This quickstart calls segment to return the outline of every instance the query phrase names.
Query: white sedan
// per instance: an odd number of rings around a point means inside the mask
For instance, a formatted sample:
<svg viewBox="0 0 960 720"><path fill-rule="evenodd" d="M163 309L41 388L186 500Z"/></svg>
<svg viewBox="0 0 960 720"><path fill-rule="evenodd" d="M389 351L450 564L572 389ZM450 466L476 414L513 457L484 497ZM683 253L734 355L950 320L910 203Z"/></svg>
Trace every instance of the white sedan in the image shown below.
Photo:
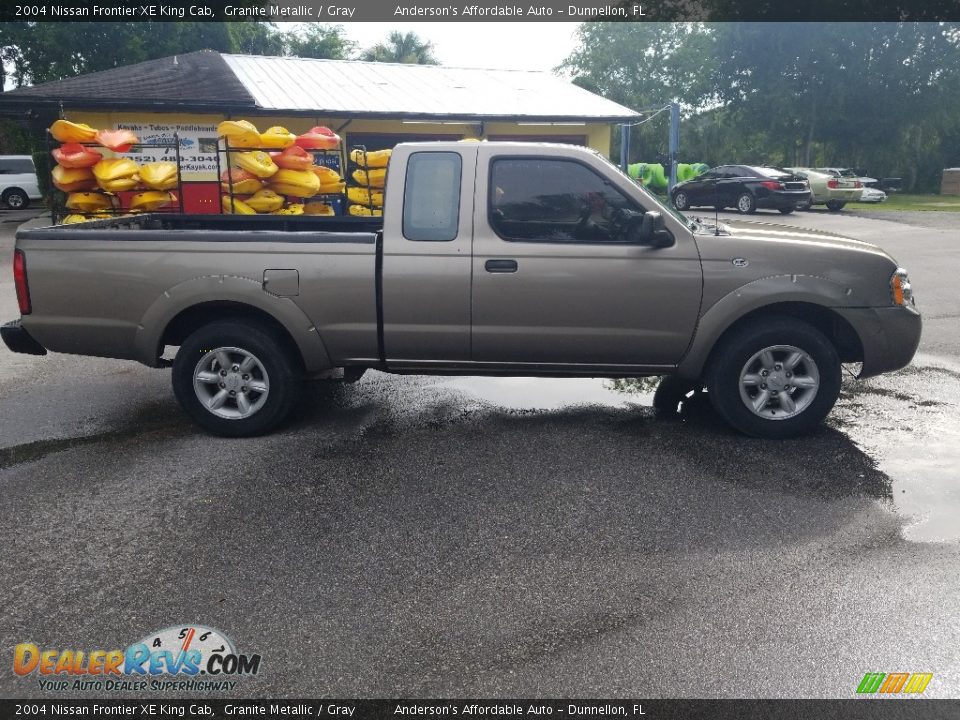
<svg viewBox="0 0 960 720"><path fill-rule="evenodd" d="M887 200L887 195L884 191L870 187L864 187L859 202L867 203L881 203Z"/></svg>

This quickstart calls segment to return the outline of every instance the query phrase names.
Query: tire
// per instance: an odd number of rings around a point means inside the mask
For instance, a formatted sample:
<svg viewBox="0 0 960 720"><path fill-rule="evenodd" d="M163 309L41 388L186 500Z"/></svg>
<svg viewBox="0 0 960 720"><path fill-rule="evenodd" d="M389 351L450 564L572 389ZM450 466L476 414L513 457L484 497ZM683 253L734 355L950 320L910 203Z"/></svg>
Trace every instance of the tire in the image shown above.
<svg viewBox="0 0 960 720"><path fill-rule="evenodd" d="M680 211L688 210L690 207L689 199L687 193L683 191L679 191L674 195L673 204L676 209Z"/></svg>
<svg viewBox="0 0 960 720"><path fill-rule="evenodd" d="M674 376L664 376L657 386L653 399L653 407L657 412L672 416L677 414L679 405L692 395L702 390L702 383L684 379Z"/></svg>
<svg viewBox="0 0 960 720"><path fill-rule="evenodd" d="M748 192L744 192L738 197L736 206L738 211L742 214L754 214L757 208L754 196Z"/></svg>
<svg viewBox="0 0 960 720"><path fill-rule="evenodd" d="M784 215L788 215L793 213L796 208L779 208L779 212Z"/></svg>
<svg viewBox="0 0 960 720"><path fill-rule="evenodd" d="M29 205L29 199L26 193L22 190L18 188L11 188L3 193L2 200L6 207L12 210L19 210L26 209Z"/></svg>
<svg viewBox="0 0 960 720"><path fill-rule="evenodd" d="M278 333L262 324L237 320L225 320L208 324L196 330L180 346L173 364L172 379L174 394L186 413L199 425L213 434L229 437L245 437L268 433L289 415L300 395L303 374L297 357ZM215 410L207 406L219 402Z"/></svg>
<svg viewBox="0 0 960 720"><path fill-rule="evenodd" d="M736 430L755 437L777 439L793 437L809 432L822 422L838 399L841 385L841 365L836 349L821 332L809 324L790 317L773 316L745 324L723 337L714 352L707 370L708 397L719 415ZM782 401L785 396L793 406L793 410ZM793 372L786 370L791 362Z"/></svg>
<svg viewBox="0 0 960 720"><path fill-rule="evenodd" d="M806 211L812 209L812 202L807 201L805 202L799 203L795 206L797 210Z"/></svg>
<svg viewBox="0 0 960 720"><path fill-rule="evenodd" d="M828 201L826 204L827 209L834 212L839 211L845 206L846 202L836 201Z"/></svg>

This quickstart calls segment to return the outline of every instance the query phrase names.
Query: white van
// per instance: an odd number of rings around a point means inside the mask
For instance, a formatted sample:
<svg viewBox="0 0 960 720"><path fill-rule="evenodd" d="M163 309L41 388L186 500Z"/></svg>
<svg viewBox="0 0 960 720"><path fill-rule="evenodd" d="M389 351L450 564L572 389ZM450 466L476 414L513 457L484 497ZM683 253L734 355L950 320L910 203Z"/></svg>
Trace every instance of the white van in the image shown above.
<svg viewBox="0 0 960 720"><path fill-rule="evenodd" d="M26 208L31 200L40 200L42 196L40 191L36 172L32 157L28 155L0 155L0 200L7 208L16 210Z"/></svg>

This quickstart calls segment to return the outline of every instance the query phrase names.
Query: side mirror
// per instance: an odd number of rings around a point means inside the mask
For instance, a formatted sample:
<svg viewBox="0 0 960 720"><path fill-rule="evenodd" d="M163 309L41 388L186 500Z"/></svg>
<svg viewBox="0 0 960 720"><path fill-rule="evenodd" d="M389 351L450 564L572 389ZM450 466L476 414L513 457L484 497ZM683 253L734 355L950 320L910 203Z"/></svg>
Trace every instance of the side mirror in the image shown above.
<svg viewBox="0 0 960 720"><path fill-rule="evenodd" d="M672 236L666 228L662 213L658 211L646 211L643 216L641 224L635 230L631 239L636 243L656 248L668 247L672 245L674 241Z"/></svg>

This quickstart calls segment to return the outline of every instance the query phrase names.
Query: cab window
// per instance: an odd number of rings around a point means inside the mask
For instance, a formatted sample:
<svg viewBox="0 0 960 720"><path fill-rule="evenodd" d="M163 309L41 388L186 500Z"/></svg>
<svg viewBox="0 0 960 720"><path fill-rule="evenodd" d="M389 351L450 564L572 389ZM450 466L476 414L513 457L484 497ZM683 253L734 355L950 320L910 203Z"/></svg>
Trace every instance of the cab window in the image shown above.
<svg viewBox="0 0 960 720"><path fill-rule="evenodd" d="M643 215L642 209L607 180L590 168L576 161L548 158L497 158L491 162L488 207L488 221L495 233L504 240L565 243L616 243L629 242L629 230Z"/></svg>
<svg viewBox="0 0 960 720"><path fill-rule="evenodd" d="M427 241L442 242L455 240L458 233L461 180L461 155L453 152L417 152L410 155L407 164L405 181L402 230L405 238L412 241Z"/></svg>

